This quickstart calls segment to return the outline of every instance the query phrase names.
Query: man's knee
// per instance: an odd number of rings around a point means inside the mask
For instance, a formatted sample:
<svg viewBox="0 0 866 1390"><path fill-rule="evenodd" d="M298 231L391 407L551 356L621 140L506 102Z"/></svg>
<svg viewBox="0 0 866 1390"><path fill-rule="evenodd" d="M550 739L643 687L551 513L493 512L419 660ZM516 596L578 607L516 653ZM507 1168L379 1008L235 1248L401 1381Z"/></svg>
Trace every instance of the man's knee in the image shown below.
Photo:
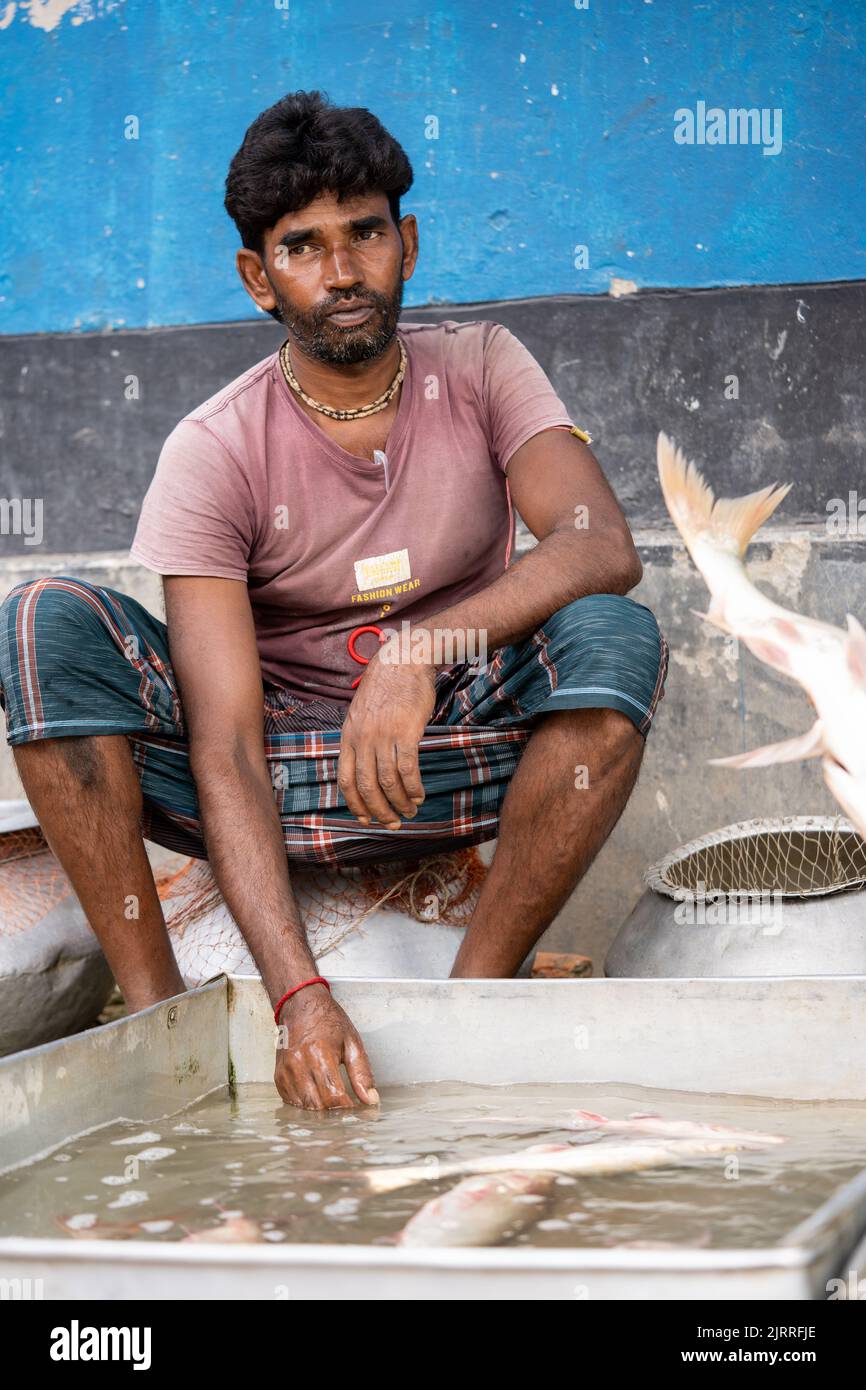
<svg viewBox="0 0 866 1390"><path fill-rule="evenodd" d="M607 775L623 762L640 764L645 746L645 739L629 715L618 709L606 706L584 708L571 708L549 713L543 718L558 723L565 737L574 741L578 753L582 753L581 765L591 766L596 779Z"/></svg>
<svg viewBox="0 0 866 1390"><path fill-rule="evenodd" d="M75 611L82 603L87 603L90 596L96 593L94 586L71 575L48 575L20 583L10 590L3 600L0 610L5 614L10 610L17 612L20 605L29 610L37 605L53 612Z"/></svg>
<svg viewBox="0 0 866 1390"><path fill-rule="evenodd" d="M553 614L535 635L534 641L544 647L546 657L556 672L557 689L562 690L570 686L603 687L610 693L622 692L630 698L638 723L645 718L649 722L666 669L666 644L652 611L628 597L614 594L591 594L570 602ZM612 703L622 709L621 700Z"/></svg>
<svg viewBox="0 0 866 1390"><path fill-rule="evenodd" d="M633 633L658 642L660 635L657 622L651 611L628 596L613 594L591 594L571 601L555 612L542 626L549 640L562 644L615 633Z"/></svg>
<svg viewBox="0 0 866 1390"><path fill-rule="evenodd" d="M101 667L106 659L100 644L105 637L112 646L102 614L98 589L71 576L60 575L40 578L17 585L6 596L0 606L0 703L7 717L7 727L11 730L13 723L30 724L42 718L40 707L43 692L73 678L83 662Z"/></svg>
<svg viewBox="0 0 866 1390"><path fill-rule="evenodd" d="M48 634L52 640L40 644L39 665L42 669L54 656L67 659L75 649L76 639L72 634L100 624L98 592L93 586L72 576L43 576L15 586L0 603L0 629L6 640L0 642L0 650L10 657L28 644Z"/></svg>

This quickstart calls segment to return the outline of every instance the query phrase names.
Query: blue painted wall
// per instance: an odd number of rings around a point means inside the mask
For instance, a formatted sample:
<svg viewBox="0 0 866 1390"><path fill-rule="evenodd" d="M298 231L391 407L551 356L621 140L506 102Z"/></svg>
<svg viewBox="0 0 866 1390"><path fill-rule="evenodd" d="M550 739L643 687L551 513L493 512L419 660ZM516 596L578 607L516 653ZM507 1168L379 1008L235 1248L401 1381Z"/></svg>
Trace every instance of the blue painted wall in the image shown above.
<svg viewBox="0 0 866 1390"><path fill-rule="evenodd" d="M499 7L459 0L288 0L199 3L165 0L0 0L0 60L9 85L0 120L0 169L7 220L0 260L0 323L5 334L229 321L256 315L233 270L236 234L221 205L228 162L254 116L289 89L319 86L337 102L371 107L404 145L416 169L416 184L403 205L422 225L422 259L407 295L408 304L606 292L613 276L644 286L702 286L863 278L866 273L864 172L866 8L862 0L758 0L745 4L656 0L514 0ZM775 157L754 145L680 145L674 141L674 111L703 101L715 106L781 109L783 146ZM131 114L140 121L140 139L125 139L125 122ZM438 117L439 139L424 138L430 115ZM588 266L575 268L575 246L587 247Z"/></svg>

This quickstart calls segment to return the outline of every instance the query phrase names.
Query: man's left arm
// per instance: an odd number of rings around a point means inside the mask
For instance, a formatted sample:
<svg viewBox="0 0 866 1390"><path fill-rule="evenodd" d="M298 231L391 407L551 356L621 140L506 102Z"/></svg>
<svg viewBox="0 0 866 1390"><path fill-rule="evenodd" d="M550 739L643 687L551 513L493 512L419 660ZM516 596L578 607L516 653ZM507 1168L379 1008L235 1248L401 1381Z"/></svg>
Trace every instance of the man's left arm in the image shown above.
<svg viewBox="0 0 866 1390"><path fill-rule="evenodd" d="M642 569L625 517L591 450L568 430L558 427L540 431L515 451L508 463L507 474L512 501L539 543L485 589L411 626L432 636L428 648L435 653L437 631L482 634L488 651L525 639L568 602L592 593L626 594L641 579ZM418 744L434 708L435 663L384 661L381 652L369 662L349 709L343 729L338 782L349 808L365 825L376 819L391 829L413 815L425 796L418 764ZM411 643L410 652L418 652L423 644Z"/></svg>
<svg viewBox="0 0 866 1390"><path fill-rule="evenodd" d="M535 435L518 449L508 463L507 474L512 502L538 542L488 587L445 610L411 626L415 629L484 632L489 651L529 636L555 612L573 600L594 593L625 594L641 580L642 568L625 517L598 463L588 446L564 428L552 428Z"/></svg>

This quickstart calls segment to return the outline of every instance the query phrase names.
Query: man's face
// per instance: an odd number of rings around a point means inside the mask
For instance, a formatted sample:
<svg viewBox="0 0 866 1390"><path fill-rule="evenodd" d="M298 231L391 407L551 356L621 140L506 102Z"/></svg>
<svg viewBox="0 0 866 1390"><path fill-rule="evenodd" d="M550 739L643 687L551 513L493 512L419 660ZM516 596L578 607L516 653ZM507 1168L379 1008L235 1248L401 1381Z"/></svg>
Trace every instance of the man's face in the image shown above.
<svg viewBox="0 0 866 1390"><path fill-rule="evenodd" d="M324 194L299 212L287 214L266 235L262 262L257 261L255 291L239 260L254 253L239 252L238 268L250 293L264 309L275 309L294 342L308 357L334 364L355 363L379 357L393 340L401 310L404 281L411 277L417 255L417 230L414 217L407 215L395 227L385 194L371 194L338 203L334 194Z"/></svg>

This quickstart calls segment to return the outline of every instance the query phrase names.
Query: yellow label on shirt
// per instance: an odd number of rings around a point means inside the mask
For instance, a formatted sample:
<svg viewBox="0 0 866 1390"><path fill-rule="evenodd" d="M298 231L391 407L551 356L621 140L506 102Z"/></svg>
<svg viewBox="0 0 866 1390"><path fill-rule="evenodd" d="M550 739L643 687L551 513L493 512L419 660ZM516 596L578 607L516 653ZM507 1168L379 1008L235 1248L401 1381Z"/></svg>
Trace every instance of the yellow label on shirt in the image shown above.
<svg viewBox="0 0 866 1390"><path fill-rule="evenodd" d="M411 571L408 549L404 549L379 556L370 557L354 562L356 581L359 591L364 592L368 590L402 582L411 579Z"/></svg>

